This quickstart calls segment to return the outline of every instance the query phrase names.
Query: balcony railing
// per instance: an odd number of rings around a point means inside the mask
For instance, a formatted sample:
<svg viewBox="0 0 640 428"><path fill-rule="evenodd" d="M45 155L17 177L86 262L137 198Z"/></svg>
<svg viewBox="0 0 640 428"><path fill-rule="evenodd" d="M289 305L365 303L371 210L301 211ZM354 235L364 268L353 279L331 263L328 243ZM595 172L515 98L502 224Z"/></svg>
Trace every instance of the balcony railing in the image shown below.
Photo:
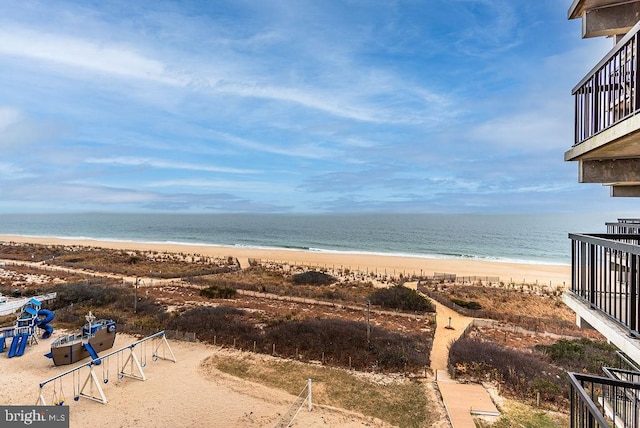
<svg viewBox="0 0 640 428"><path fill-rule="evenodd" d="M637 95L636 88L640 87L640 73L638 73L638 42L640 27L640 21L576 86L572 92L575 98L575 144L579 144L588 139L637 113L640 108L640 99Z"/></svg>
<svg viewBox="0 0 640 428"><path fill-rule="evenodd" d="M570 402L571 410L570 427L601 428L619 427L638 428L640 420L640 405L638 398L640 391L640 384L621 379L617 376L626 377L638 376L638 373L629 372L613 369L605 369L605 373L610 377L603 377L574 373L569 373L570 385Z"/></svg>
<svg viewBox="0 0 640 428"><path fill-rule="evenodd" d="M640 234L569 234L572 244L572 279L571 290L575 296L581 299L592 308L596 309L628 330L629 334L636 337L640 337L639 327L640 279L639 275L640 265Z"/></svg>
<svg viewBox="0 0 640 428"><path fill-rule="evenodd" d="M608 234L636 234L640 233L640 219L621 218L614 222L607 222L606 225Z"/></svg>

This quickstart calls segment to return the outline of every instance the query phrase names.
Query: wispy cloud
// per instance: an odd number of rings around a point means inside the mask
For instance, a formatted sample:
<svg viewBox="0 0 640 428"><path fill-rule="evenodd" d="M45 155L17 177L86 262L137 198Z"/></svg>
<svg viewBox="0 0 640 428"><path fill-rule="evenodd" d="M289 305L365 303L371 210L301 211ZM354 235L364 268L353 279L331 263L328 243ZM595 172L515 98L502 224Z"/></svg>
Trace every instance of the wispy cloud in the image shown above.
<svg viewBox="0 0 640 428"><path fill-rule="evenodd" d="M183 85L187 83L169 75L165 71L165 65L159 61L145 56L128 47L108 44L102 42L50 33L44 33L30 29L18 27L5 27L0 29L0 54L28 58L36 60L55 63L69 67L76 67L96 72L136 79L150 80L164 84L177 85Z"/></svg>
<svg viewBox="0 0 640 428"><path fill-rule="evenodd" d="M130 157L115 157L111 158L87 158L84 162L91 164L116 165L122 166L149 167L161 169L169 169L193 171L213 172L235 174L256 174L261 172L259 170L247 169L242 169L208 165L202 165L190 163L176 162L171 161L146 158Z"/></svg>
<svg viewBox="0 0 640 428"><path fill-rule="evenodd" d="M223 189L227 191L235 191L240 190L248 192L289 192L293 190L290 186L271 182L220 180L192 179L172 179L174 180L152 181L143 183L144 187L157 189L164 188L185 188L208 189L216 188Z"/></svg>
<svg viewBox="0 0 640 428"><path fill-rule="evenodd" d="M185 88L214 94L263 99L293 104L339 117L368 122L393 123L420 123L426 120L426 113L435 114L447 99L424 88L409 88L392 76L381 77L379 72L376 76L359 76L369 81L359 85L357 91L341 86L325 86L319 91L316 86L275 83L263 77L237 74L234 66L222 65L223 74L217 73L212 77L209 70L215 65L197 65L192 58L186 60L191 66L187 68L139 52L133 47L73 36L40 31L25 27L0 27L0 55L4 55L29 59L65 67L60 74L78 69L99 74L107 74L118 78L138 80ZM396 105L391 108L380 108L377 102L371 102L368 98L379 98L380 96L389 98ZM417 114L419 110L398 110L397 101L414 103L424 114ZM236 58L246 62L246 58Z"/></svg>
<svg viewBox="0 0 640 428"><path fill-rule="evenodd" d="M457 22L460 32L455 42L456 50L461 54L487 58L512 49L521 43L520 23L512 2L501 0L453 0L454 4L458 4L462 6L460 10L461 18Z"/></svg>
<svg viewBox="0 0 640 428"><path fill-rule="evenodd" d="M0 161L0 177L4 180L10 181L17 180L21 180L27 178L33 177L34 175L25 171L24 169L20 167L10 163Z"/></svg>
<svg viewBox="0 0 640 428"><path fill-rule="evenodd" d="M0 106L0 148L5 149L19 149L48 137L57 136L60 132L55 125L42 121L33 120L25 116L21 110L16 108Z"/></svg>

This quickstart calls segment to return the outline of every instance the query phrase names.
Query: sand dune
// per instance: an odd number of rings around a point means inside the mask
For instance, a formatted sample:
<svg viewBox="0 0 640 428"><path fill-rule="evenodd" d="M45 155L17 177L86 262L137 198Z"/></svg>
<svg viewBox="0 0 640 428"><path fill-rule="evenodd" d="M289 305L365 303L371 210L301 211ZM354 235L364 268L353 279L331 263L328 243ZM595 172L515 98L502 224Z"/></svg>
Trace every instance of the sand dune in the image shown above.
<svg viewBox="0 0 640 428"><path fill-rule="evenodd" d="M172 252L194 253L214 257L223 257L232 256L244 261L250 258L277 261L332 268L344 267L352 270L384 272L390 275L404 275L417 274L432 275L436 272L451 273L461 276L482 276L499 277L503 282L530 283L550 284L554 287L570 285L570 266L537 264L509 263L470 259L448 259L357 254L331 253L309 251L227 247L223 246L188 245L152 243L117 242L82 239L39 238L0 235L0 241L6 241L61 245L83 245L119 249L146 250Z"/></svg>

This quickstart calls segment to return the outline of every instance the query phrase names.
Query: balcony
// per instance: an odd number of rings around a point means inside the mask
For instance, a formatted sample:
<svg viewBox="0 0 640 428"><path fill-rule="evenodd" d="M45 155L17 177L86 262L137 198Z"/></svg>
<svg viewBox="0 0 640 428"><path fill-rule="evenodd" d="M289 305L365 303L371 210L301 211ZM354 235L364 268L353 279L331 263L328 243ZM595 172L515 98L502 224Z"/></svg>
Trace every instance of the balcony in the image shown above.
<svg viewBox="0 0 640 428"><path fill-rule="evenodd" d="M573 90L575 113L574 146L565 153L565 161L579 161L579 182L588 183L601 183L612 186L612 196L640 196L640 113L640 97L637 93L640 86L639 59L639 44L640 22L638 22L590 72L576 86Z"/></svg>
<svg viewBox="0 0 640 428"><path fill-rule="evenodd" d="M635 115L639 108L635 89L638 85L638 76L636 72L638 63L637 49L639 25L636 25L629 34L624 37L572 91L575 101L576 122L575 126L575 144L581 144L596 135Z"/></svg>
<svg viewBox="0 0 640 428"><path fill-rule="evenodd" d="M596 310L605 320L614 322L618 327L624 330L625 334L640 338L639 324L640 316L639 312L640 294L638 288L640 281L639 275L640 261L640 235L630 233L626 234L570 234L569 237L572 241L572 282L569 297L577 300L591 311ZM637 358L633 359L640 362L640 353Z"/></svg>

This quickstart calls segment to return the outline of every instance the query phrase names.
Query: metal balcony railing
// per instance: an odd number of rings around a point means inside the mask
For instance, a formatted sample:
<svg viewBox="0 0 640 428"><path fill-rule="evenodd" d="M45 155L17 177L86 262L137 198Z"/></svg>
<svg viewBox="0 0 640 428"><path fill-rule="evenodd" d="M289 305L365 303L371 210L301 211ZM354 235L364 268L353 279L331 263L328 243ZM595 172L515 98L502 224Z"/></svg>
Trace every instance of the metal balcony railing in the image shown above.
<svg viewBox="0 0 640 428"><path fill-rule="evenodd" d="M640 234L569 234L572 244L572 275L571 292L577 297L581 299L592 308L596 309L628 330L629 334L636 337L640 337L639 327L640 279L639 275L640 263Z"/></svg>
<svg viewBox="0 0 640 428"><path fill-rule="evenodd" d="M607 222L606 225L608 234L636 234L640 233L640 219L621 218L614 222Z"/></svg>
<svg viewBox="0 0 640 428"><path fill-rule="evenodd" d="M600 428L620 427L636 428L640 427L640 405L638 398L640 391L640 383L622 380L617 376L632 377L640 374L617 369L604 369L608 377L602 377L569 372L570 386L570 404L571 408L570 427Z"/></svg>
<svg viewBox="0 0 640 428"><path fill-rule="evenodd" d="M636 114L640 108L640 99L637 95L637 89L640 85L640 73L638 73L638 35L640 28L640 21L578 84L572 91L575 101L575 144L579 144L599 133Z"/></svg>

